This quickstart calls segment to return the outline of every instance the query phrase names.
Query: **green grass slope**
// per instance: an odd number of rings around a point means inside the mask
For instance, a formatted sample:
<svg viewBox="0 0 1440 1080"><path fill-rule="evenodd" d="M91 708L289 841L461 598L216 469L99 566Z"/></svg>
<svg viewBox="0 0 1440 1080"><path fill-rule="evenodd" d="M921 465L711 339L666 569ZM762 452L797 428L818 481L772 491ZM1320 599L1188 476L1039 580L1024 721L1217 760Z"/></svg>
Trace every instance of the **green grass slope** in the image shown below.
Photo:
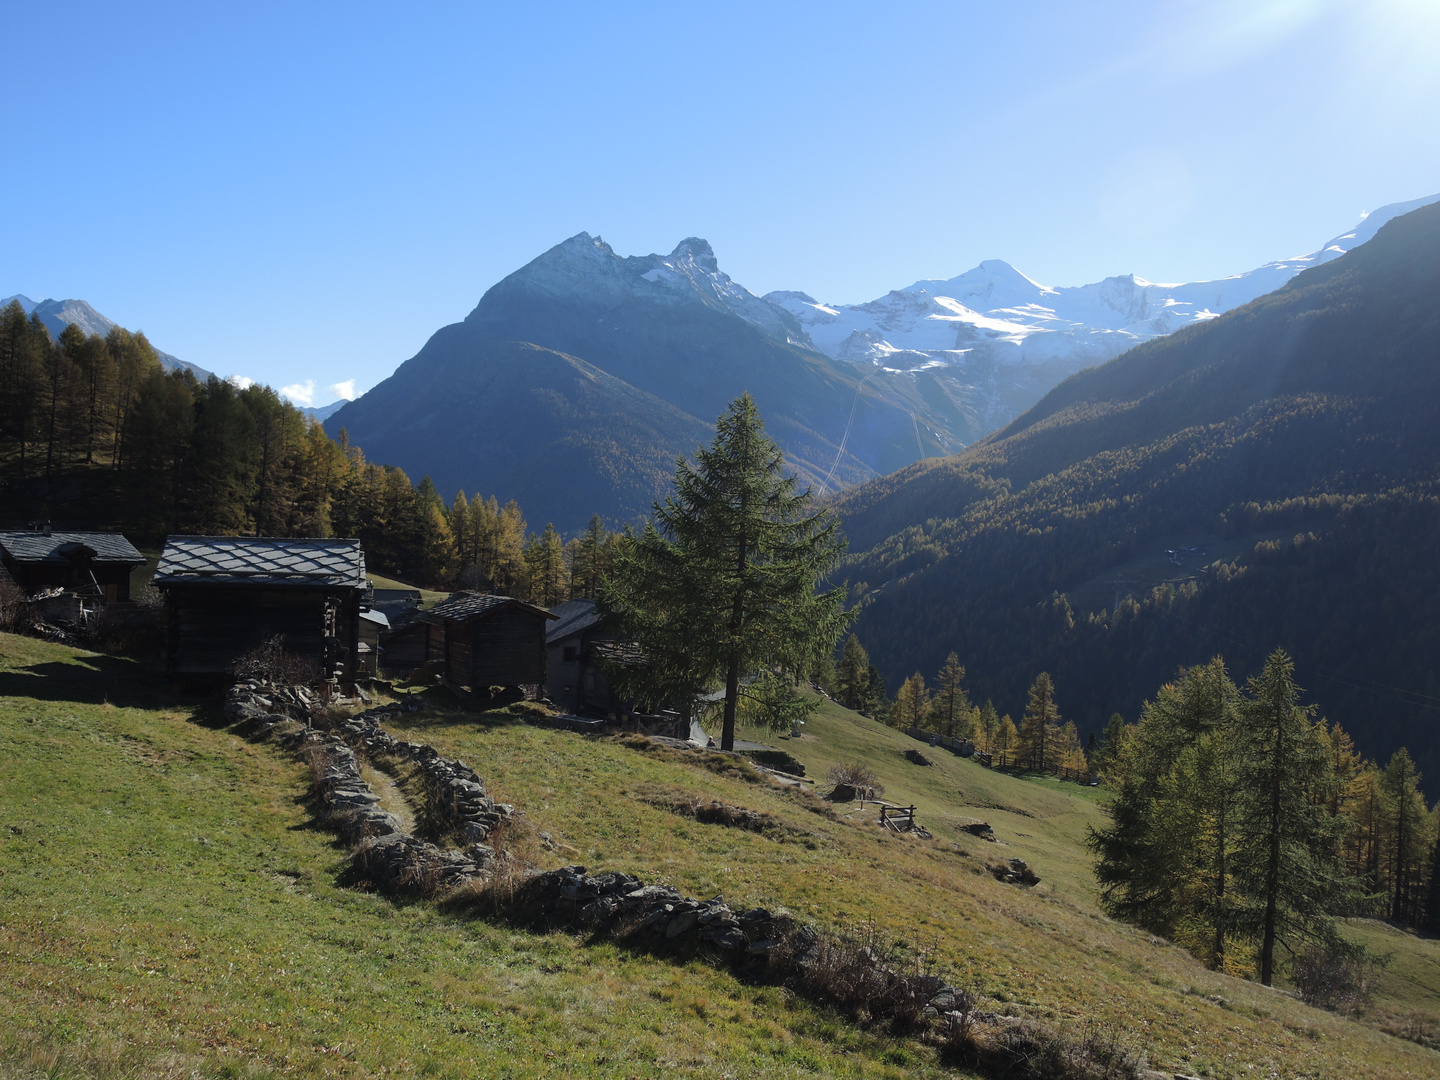
<svg viewBox="0 0 1440 1080"><path fill-rule="evenodd" d="M381 1076L925 1076L945 1073L931 1048L862 1028L773 988L752 987L699 960L656 958L562 934L534 934L466 917L440 904L398 903L345 885L346 855L316 822L307 773L275 747L236 738L194 701L173 699L132 663L22 638L0 637L0 1002L0 1076ZM877 932L1018 1013L1121 1027L1160 1064L1213 1076L1440 1077L1435 1053L1256 986L1203 971L1182 952L1100 916L1077 840L1099 811L1089 791L1005 776L934 750L928 769L900 756L914 742L828 704L802 739L785 743L814 775L834 761L862 759L880 774L892 800L915 804L934 841L888 836L861 816L773 786L730 761L715 772L701 758L521 725L511 717L442 708L410 716L410 734L474 765L496 795L525 811L500 841L543 864L625 868L735 903L781 905L824 926L876 922ZM761 834L694 822L662 807L681 798L717 799L770 814L781 826ZM1045 880L1031 891L1000 884L982 866L999 856L1026 858ZM1406 951L1406 979L1436 984L1435 956L1424 941ZM1002 842L993 846L959 831L968 818L990 820ZM1433 999L1405 991L1433 1014Z"/></svg>

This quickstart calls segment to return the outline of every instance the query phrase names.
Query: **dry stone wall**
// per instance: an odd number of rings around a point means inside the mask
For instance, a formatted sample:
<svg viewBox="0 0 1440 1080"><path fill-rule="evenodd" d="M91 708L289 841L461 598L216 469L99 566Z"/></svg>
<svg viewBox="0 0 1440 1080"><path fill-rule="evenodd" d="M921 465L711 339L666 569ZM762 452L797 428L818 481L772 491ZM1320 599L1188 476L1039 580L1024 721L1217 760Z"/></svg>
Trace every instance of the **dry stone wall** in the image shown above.
<svg viewBox="0 0 1440 1080"><path fill-rule="evenodd" d="M223 707L226 718L255 737L272 739L310 764L318 797L350 846L355 869L376 887L387 892L438 895L487 878L502 859L483 841L515 808L493 801L475 771L461 761L444 758L432 747L395 738L383 729L381 721L418 706L395 704L369 709L327 731L313 725L318 703L305 692L249 680L231 687ZM784 984L813 999L906 1027L963 1031L975 1023L1004 1024L1008 1019L975 1010L975 996L934 976L900 970L871 947L798 924L788 913L761 908L733 909L719 896L703 901L617 870L590 875L581 865L523 876L500 913L513 922L534 927L569 928L647 948L709 951L752 980ZM384 810L362 775L362 756L387 756L411 762L423 777L428 810L469 842L463 850L445 850L405 832L396 816ZM1022 875L1024 864L1014 859L1006 871Z"/></svg>

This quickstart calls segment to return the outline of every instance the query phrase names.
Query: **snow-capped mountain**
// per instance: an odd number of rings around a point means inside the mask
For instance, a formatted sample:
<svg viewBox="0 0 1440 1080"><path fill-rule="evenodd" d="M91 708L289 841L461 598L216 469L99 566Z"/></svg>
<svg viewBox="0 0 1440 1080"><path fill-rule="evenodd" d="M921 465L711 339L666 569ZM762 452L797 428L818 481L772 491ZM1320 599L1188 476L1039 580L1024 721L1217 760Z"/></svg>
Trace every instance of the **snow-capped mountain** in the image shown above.
<svg viewBox="0 0 1440 1080"><path fill-rule="evenodd" d="M1041 285L1002 260L989 260L953 279L920 281L868 303L853 305L823 304L803 292L771 292L763 298L793 316L805 333L799 340L832 357L897 372L944 368L959 376L971 390L971 404L986 430L1005 424L1066 375L1114 357L1141 342L1214 317L1280 287L1304 269L1327 262L1370 239L1386 221L1440 199L1439 195L1385 206L1367 216L1358 226L1309 254L1281 260L1223 279L1179 284L1154 283L1132 275L1110 277L1094 284L1058 288Z"/></svg>
<svg viewBox="0 0 1440 1080"><path fill-rule="evenodd" d="M118 325L97 311L86 301L77 299L33 301L23 295L18 294L0 300L0 309L17 300L27 315L37 312L56 340L68 325L77 325L87 335L97 334L103 337ZM157 349L156 354L165 370L188 369L201 381L210 377L210 372Z"/></svg>

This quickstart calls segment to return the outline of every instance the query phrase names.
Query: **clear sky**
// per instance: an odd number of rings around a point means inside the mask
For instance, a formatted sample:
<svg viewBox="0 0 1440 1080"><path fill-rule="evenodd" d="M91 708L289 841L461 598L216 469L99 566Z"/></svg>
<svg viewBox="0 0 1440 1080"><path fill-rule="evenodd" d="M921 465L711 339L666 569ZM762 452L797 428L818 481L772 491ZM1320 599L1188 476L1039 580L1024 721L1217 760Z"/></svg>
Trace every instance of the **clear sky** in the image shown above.
<svg viewBox="0 0 1440 1080"><path fill-rule="evenodd" d="M307 404L333 400L336 384L364 391L417 351L435 329L464 317L489 286L555 243L582 230L605 237L621 255L665 251L690 234L711 240L723 269L754 292L799 288L827 302L861 302L925 277L952 277L986 258L1003 258L1046 285L1075 285L1126 272L1165 282L1218 277L1315 248L1377 206L1440 192L1440 0L1148 0L1136 2L407 4L37 4L0 0L7 41L0 81L9 127L0 145L0 295L83 299L175 355L220 373L313 390Z"/></svg>

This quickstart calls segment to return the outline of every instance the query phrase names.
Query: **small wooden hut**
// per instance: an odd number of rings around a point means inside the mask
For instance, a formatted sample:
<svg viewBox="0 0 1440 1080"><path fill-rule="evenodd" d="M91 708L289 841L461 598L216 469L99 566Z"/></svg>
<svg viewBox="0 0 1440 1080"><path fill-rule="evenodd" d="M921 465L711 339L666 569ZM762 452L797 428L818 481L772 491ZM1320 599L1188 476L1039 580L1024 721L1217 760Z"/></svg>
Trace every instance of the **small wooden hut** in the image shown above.
<svg viewBox="0 0 1440 1080"><path fill-rule="evenodd" d="M0 561L12 580L27 596L57 588L105 603L127 602L130 598L130 576L135 567L144 563L144 558L121 533L56 531L46 526L30 531L0 531Z"/></svg>
<svg viewBox="0 0 1440 1080"><path fill-rule="evenodd" d="M153 579L165 597L167 635L166 664L170 675L187 678L224 675L237 659L274 638L287 652L313 663L318 678L350 682L365 672L360 660L360 615L369 586L358 539L297 539L237 537L169 536Z"/></svg>
<svg viewBox="0 0 1440 1080"><path fill-rule="evenodd" d="M438 627L443 644L446 679L455 684L481 690L496 686L507 688L532 688L537 694L546 684L546 624L558 617L545 609L513 598L470 592L455 593L424 614L424 620Z"/></svg>

